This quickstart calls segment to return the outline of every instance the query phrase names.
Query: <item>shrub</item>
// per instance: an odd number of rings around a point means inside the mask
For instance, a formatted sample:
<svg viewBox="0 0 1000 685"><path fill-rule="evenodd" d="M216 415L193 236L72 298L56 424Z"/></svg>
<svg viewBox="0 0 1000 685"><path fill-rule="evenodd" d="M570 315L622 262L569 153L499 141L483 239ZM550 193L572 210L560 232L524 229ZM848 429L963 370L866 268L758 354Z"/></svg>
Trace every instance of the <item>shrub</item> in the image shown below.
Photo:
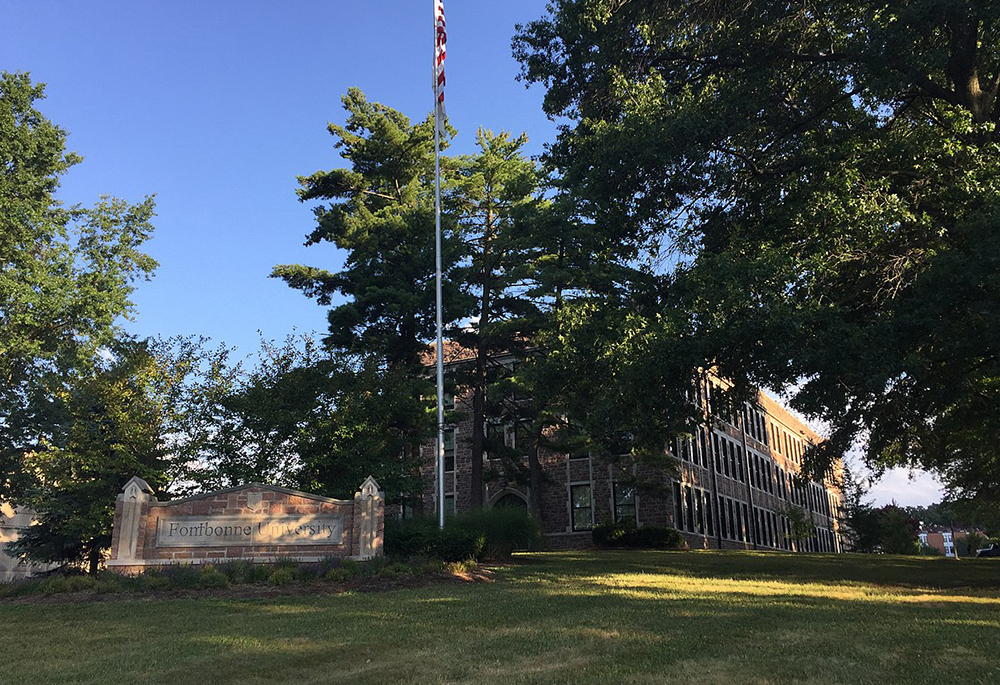
<svg viewBox="0 0 1000 685"><path fill-rule="evenodd" d="M212 565L203 565L200 570L198 584L199 588L204 589L210 589L225 588L229 586L230 582L227 576L221 571Z"/></svg>
<svg viewBox="0 0 1000 685"><path fill-rule="evenodd" d="M285 586L293 583L296 577L295 570L286 566L275 568L271 573L268 579L269 584L275 586Z"/></svg>
<svg viewBox="0 0 1000 685"><path fill-rule="evenodd" d="M470 559L463 561L449 562L444 565L444 569L449 573L456 575L467 573L476 570L478 567L478 563L474 560Z"/></svg>
<svg viewBox="0 0 1000 685"><path fill-rule="evenodd" d="M686 543L681 533L672 528L651 525L638 527L632 521L624 522L614 522L609 519L594 528L592 536L595 545L601 547L621 547L651 549L683 549Z"/></svg>
<svg viewBox="0 0 1000 685"><path fill-rule="evenodd" d="M421 555L415 555L407 558L406 562L414 574L420 576L430 575L441 572L444 568L444 564L441 560Z"/></svg>
<svg viewBox="0 0 1000 685"><path fill-rule="evenodd" d="M436 555L445 562L458 561L463 561L477 558L482 552L485 542L485 534L453 527L447 527L439 532L436 547Z"/></svg>
<svg viewBox="0 0 1000 685"><path fill-rule="evenodd" d="M171 587L182 589L197 589L200 584L200 572L199 568L188 564L183 565L172 565L163 567L162 572L163 576L169 580Z"/></svg>
<svg viewBox="0 0 1000 685"><path fill-rule="evenodd" d="M482 559L507 560L515 550L531 549L540 538L541 532L537 521L531 517L525 509L517 507L497 507L469 512L459 515L450 520L445 529L451 527L483 537L483 545L481 551L473 558Z"/></svg>
<svg viewBox="0 0 1000 685"><path fill-rule="evenodd" d="M43 579L39 584L39 589L41 593L47 595L86 591L95 589L97 582L95 578L91 576L67 576L57 575Z"/></svg>
<svg viewBox="0 0 1000 685"><path fill-rule="evenodd" d="M627 543L629 547L649 549L681 549L685 547L686 543L681 533L672 528L651 525L638 527L627 536Z"/></svg>
<svg viewBox="0 0 1000 685"><path fill-rule="evenodd" d="M439 559L445 561L463 561L467 559L508 559L514 550L531 548L540 537L540 529L536 521L529 516L525 510L511 507L498 507L458 515L448 519L442 531L433 517L421 517L404 520L390 520L386 522L385 535L385 551L388 556L406 558L417 556Z"/></svg>
<svg viewBox="0 0 1000 685"><path fill-rule="evenodd" d="M397 519L389 519L385 521L384 538L384 550L387 555L397 557L408 557L416 555L436 556L436 548L440 536L436 520L431 517L417 517L403 520Z"/></svg>
<svg viewBox="0 0 1000 685"><path fill-rule="evenodd" d="M298 566L296 570L296 579L300 582L310 582L316 580L319 576L319 565L315 563L303 563Z"/></svg>
<svg viewBox="0 0 1000 685"><path fill-rule="evenodd" d="M325 573L324 578L326 581L335 582L347 582L354 578L357 574L349 569L341 568L332 568Z"/></svg>
<svg viewBox="0 0 1000 685"><path fill-rule="evenodd" d="M627 546L626 540L630 533L635 530L635 523L631 520L616 522L609 518L593 528L592 533L592 539L595 545L599 547L618 547Z"/></svg>
<svg viewBox="0 0 1000 685"><path fill-rule="evenodd" d="M134 578L134 587L140 591L148 591L165 590L171 588L171 580L155 569L151 569Z"/></svg>

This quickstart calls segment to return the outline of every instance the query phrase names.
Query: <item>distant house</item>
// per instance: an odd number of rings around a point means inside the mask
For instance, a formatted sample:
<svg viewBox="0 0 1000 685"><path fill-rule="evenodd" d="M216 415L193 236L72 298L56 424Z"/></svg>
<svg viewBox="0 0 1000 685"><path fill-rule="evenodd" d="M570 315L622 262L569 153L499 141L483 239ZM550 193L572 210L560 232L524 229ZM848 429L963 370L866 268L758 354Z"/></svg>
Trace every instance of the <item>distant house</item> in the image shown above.
<svg viewBox="0 0 1000 685"><path fill-rule="evenodd" d="M963 529L954 529L942 526L935 525L921 528L918 534L921 544L935 549L948 557L955 557L955 544L958 540L965 539L972 533L979 533L979 531Z"/></svg>

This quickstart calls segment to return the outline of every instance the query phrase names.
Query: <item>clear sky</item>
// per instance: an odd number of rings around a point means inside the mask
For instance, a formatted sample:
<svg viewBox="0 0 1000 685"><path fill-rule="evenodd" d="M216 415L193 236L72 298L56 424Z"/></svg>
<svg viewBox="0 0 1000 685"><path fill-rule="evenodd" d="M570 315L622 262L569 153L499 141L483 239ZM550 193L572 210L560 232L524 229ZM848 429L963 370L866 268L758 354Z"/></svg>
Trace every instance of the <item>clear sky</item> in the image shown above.
<svg viewBox="0 0 1000 685"><path fill-rule="evenodd" d="M121 0L0 0L0 69L30 72L34 80L48 84L43 113L70 133L68 147L86 158L65 177L60 195L65 202L91 204L103 193L137 201L147 194L157 194L156 233L146 250L161 263L155 277L135 292L138 315L128 328L140 335L198 334L236 346L242 355L256 350L260 332L267 338L280 338L293 331L325 331L325 310L268 275L273 264L297 262L337 270L342 259L333 245L302 247L304 236L313 228L310 208L296 201L296 176L341 166L325 123L344 119L339 97L355 85L372 98L421 120L431 108L432 0L342 0L125 2ZM529 133L533 155L554 138L555 126L541 111L542 91L514 81L520 67L510 55L514 24L541 17L545 0L446 0L448 26L447 105L450 121L460 131L451 152L472 152L477 126ZM938 488L926 475L913 482L896 472L872 492L881 503L894 498L902 504L926 504L940 497Z"/></svg>
<svg viewBox="0 0 1000 685"><path fill-rule="evenodd" d="M141 335L201 334L237 346L242 354L256 350L259 328L267 338L281 338L295 327L301 331L326 330L324 310L280 281L266 278L274 264L300 262L336 270L341 260L333 245L301 247L313 220L309 207L298 203L296 176L341 166L326 128L327 121L344 122L340 98L350 86L358 86L371 98L421 120L431 108L432 3L398 0L265 2L257 1L165 2L0 0L0 69L29 71L34 80L48 84L42 112L69 132L69 147L86 158L65 177L60 195L67 202L92 203L103 193L136 201L153 192L157 197L156 232L147 250L161 263L154 279L137 290L138 316L130 328ZM447 111L459 134L452 151L471 153L477 126L530 133L532 154L553 137L554 125L540 111L541 89L528 90L514 79L519 69L509 49L515 24L542 16L542 0L453 0L446 5L449 26Z"/></svg>

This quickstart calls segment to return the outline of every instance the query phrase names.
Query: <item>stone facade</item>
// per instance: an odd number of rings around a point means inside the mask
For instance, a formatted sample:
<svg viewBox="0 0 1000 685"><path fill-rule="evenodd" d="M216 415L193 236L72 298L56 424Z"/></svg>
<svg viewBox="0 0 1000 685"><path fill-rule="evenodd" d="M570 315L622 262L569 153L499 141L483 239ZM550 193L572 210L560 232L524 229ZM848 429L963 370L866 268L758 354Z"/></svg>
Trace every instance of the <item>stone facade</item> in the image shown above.
<svg viewBox="0 0 1000 685"><path fill-rule="evenodd" d="M384 496L374 479L368 477L352 500L337 500L269 485L255 484L167 502L157 502L148 484L134 477L117 499L109 567L124 572L136 572L151 566L212 563L241 560L266 563L286 559L306 562L331 557L370 558L382 554L384 522Z"/></svg>
<svg viewBox="0 0 1000 685"><path fill-rule="evenodd" d="M623 466L586 455L571 455L541 451L539 457L543 473L540 521L548 549L582 548L592 544L591 525L613 518L633 517L638 525L672 526L681 532L692 548L715 548L842 552L839 524L840 493L835 484L836 474L820 483L798 479L805 450L821 439L765 393L760 393L756 404L747 403L739 416L717 419L710 431L702 427L693 428L691 437L677 441L664 456L664 469L636 463ZM446 511L467 511L471 506L471 395L456 397L457 414L467 417L448 428L454 432L453 466L445 474ZM486 477L484 502L528 503L528 486L499 477ZM435 443L431 442L422 447L423 510L436 511ZM692 393L691 401L707 411L713 385L718 390L722 382L715 380ZM811 534L793 530L787 512L800 507L809 524ZM506 426L506 445L516 448L516 431ZM497 471L488 456L484 460L484 474Z"/></svg>

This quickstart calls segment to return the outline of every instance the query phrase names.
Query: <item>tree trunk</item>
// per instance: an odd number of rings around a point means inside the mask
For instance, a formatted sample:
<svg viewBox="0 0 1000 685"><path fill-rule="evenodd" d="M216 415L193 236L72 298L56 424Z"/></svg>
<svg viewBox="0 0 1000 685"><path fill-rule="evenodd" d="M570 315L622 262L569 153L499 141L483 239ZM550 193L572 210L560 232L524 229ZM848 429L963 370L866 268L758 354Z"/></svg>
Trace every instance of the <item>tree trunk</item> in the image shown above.
<svg viewBox="0 0 1000 685"><path fill-rule="evenodd" d="M473 417L470 480L470 505L473 510L483 507L483 468L485 441L484 429L485 421L485 390L479 366L482 362L483 352L480 351L477 360L476 378L473 396Z"/></svg>
<svg viewBox="0 0 1000 685"><path fill-rule="evenodd" d="M473 382L473 416L471 465L470 474L470 485L471 505L474 510L483 506L483 461L485 448L486 396L486 368L489 356L488 346L484 341L482 333L489 322L490 295L488 282L484 282L480 312L479 331L479 343L477 351L475 374Z"/></svg>
<svg viewBox="0 0 1000 685"><path fill-rule="evenodd" d="M484 485L483 480L483 463L485 447L486 397L486 369L490 355L489 326L491 321L492 295L492 276L491 245L494 228L494 217L492 206L487 212L484 228L484 233L481 278L481 294L479 310L478 338L475 373L473 381L473 417L471 456L470 481L471 508L476 510L483 506Z"/></svg>
<svg viewBox="0 0 1000 685"><path fill-rule="evenodd" d="M528 455L529 463L529 509L532 516L541 521L541 502L542 472L538 456L541 430L540 427L533 437L532 445Z"/></svg>
<svg viewBox="0 0 1000 685"><path fill-rule="evenodd" d="M100 551L96 546L91 548L88 554L88 574L95 577L98 575L100 561L102 556Z"/></svg>

